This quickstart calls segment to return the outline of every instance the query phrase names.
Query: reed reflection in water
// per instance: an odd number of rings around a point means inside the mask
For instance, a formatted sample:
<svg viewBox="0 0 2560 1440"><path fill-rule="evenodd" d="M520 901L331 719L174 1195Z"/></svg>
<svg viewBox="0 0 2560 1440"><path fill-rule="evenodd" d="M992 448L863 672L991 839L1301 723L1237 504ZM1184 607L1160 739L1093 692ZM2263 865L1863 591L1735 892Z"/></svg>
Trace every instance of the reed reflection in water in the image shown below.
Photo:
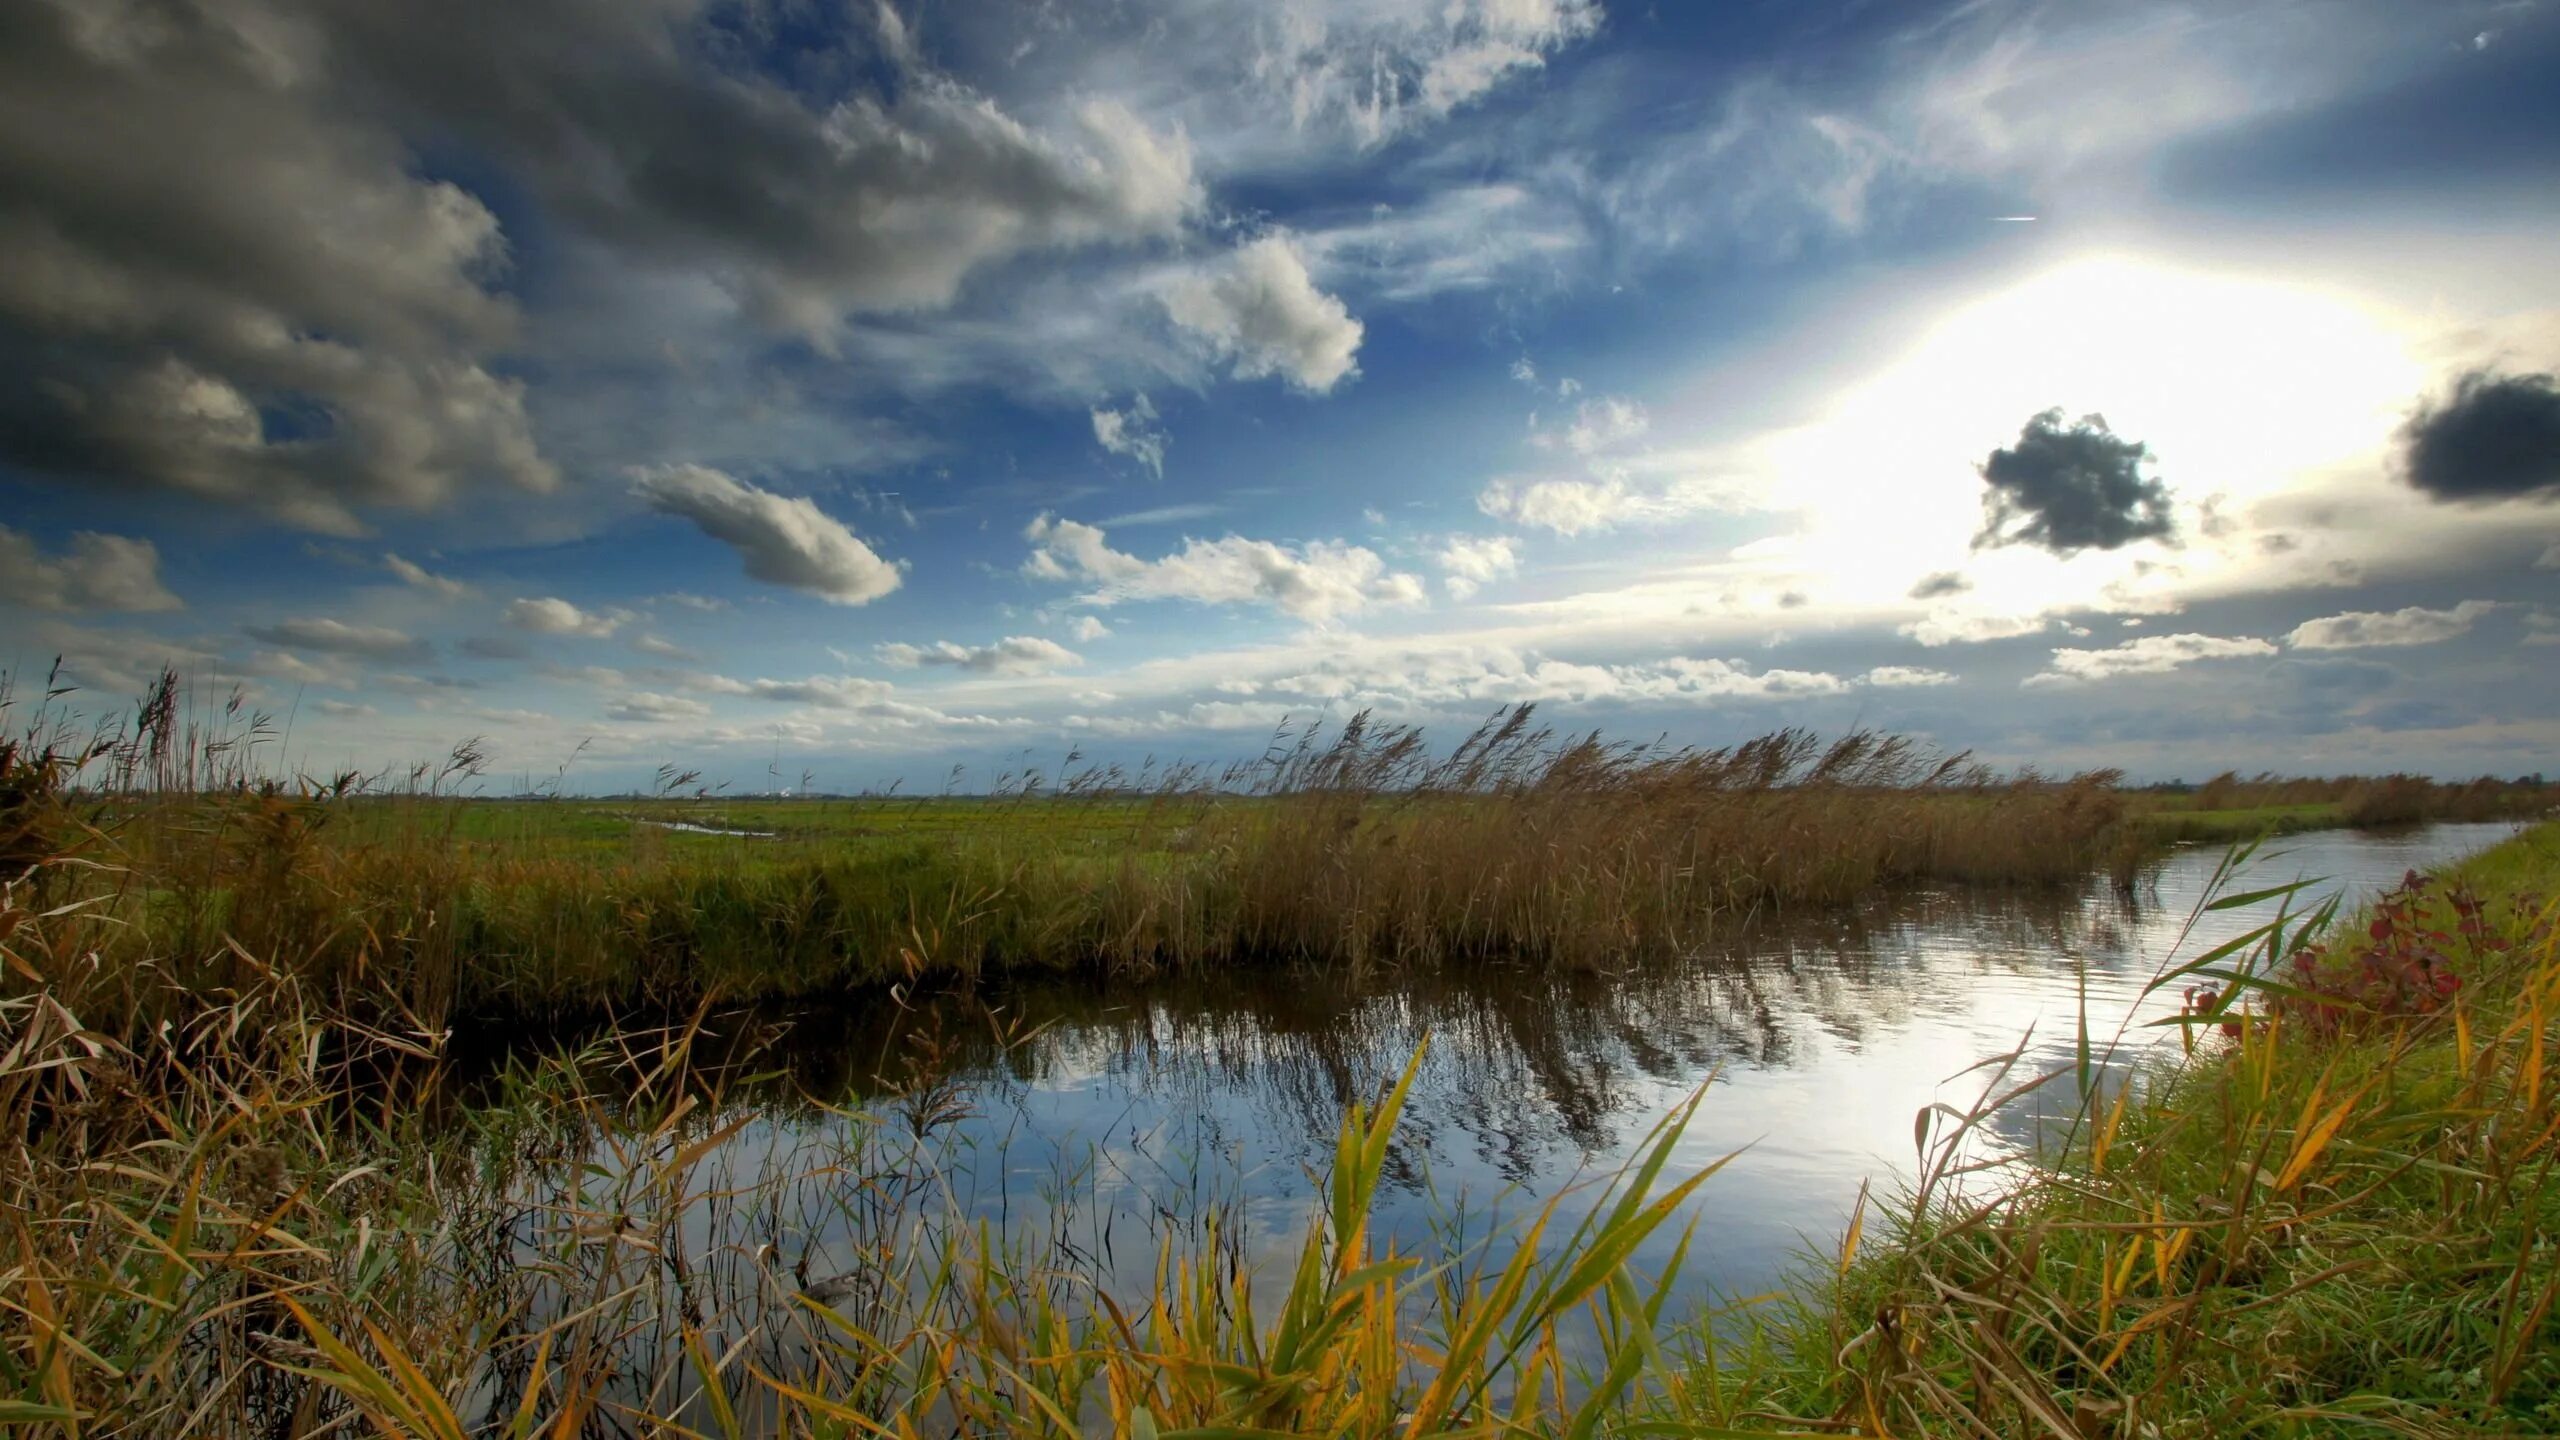
<svg viewBox="0 0 2560 1440"><path fill-rule="evenodd" d="M2166 860L2129 896L2095 878L2076 892L1943 891L1811 916L1766 916L1716 948L1607 971L1491 966L1363 973L1275 970L1121 983L1056 980L795 1012L761 1061L784 1078L729 1093L719 1113L651 1143L684 1146L728 1130L692 1169L691 1197L653 1253L697 1258L650 1276L544 1272L525 1313L532 1323L625 1284L659 1285L662 1324L705 1313L787 1349L792 1328L756 1322L794 1305L784 1283L859 1320L904 1313L881 1279L982 1223L1032 1267L1129 1295L1150 1289L1160 1243L1224 1249L1237 1264L1293 1253L1319 1203L1318 1175L1348 1102L1374 1096L1430 1037L1372 1224L1407 1254L1475 1242L1562 1192L1573 1220L1582 1182L1616 1171L1659 1118L1703 1084L1712 1086L1673 1163L1681 1171L1742 1151L1693 1201L1700 1217L1682 1298L1699 1307L1770 1290L1804 1248L1831 1249L1864 1181L1886 1189L1913 1169L1913 1114L1935 1098L1969 1108L1983 1084L1967 1067L2025 1044L2018 1077L2071 1066L2082 1017L2098 1042L2124 1034L2117 1074L2176 1034L2141 1023L2175 1011L2176 995L2141 993L2171 954L2191 955L2262 922L2262 908L2198 913L2222 852L2197 850ZM2495 824L2295 837L2262 855L2241 883L2252 888L2314 875L2355 897L2511 834ZM526 1215L619 1214L614 1178L647 1170L622 1136L598 1135L572 1207L542 1196ZM2021 1150L2074 1103L2067 1086L2011 1107L1984 1139ZM523 1234L521 1254L562 1254L558 1235ZM1639 1264L1660 1264L1678 1234L1670 1225Z"/></svg>

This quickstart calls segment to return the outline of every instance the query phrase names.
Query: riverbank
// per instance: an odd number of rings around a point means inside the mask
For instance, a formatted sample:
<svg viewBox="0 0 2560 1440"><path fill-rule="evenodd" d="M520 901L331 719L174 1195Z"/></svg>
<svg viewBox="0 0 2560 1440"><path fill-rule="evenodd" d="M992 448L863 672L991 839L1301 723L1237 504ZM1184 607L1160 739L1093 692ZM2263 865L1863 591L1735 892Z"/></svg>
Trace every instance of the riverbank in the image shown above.
<svg viewBox="0 0 2560 1440"><path fill-rule="evenodd" d="M1679 947L1769 909L1835 905L1891 887L1928 883L2074 884L2128 844L2114 775L2006 776L1892 736L1777 732L1726 749L1662 749L1557 733L1515 709L1445 754L1427 750L1418 731L1358 724L1282 747L1254 767L1132 795L1097 782L980 801L626 805L478 802L432 795L303 794L272 786L171 793L73 789L71 768L42 758L20 762L15 849L64 859L39 882L48 901L89 906L108 958L83 1018L116 1034L153 1023L165 988L116 983L147 965L184 988L236 989L246 967L281 966L328 992L362 993L428 1027L643 1006L675 1014L701 1001L787 998L1010 970L1115 974L1252 965L1359 967L1478 959L1582 967Z"/></svg>
<svg viewBox="0 0 2560 1440"><path fill-rule="evenodd" d="M1687 947L1767 912L1836 906L1904 886L2069 886L2098 869L2125 881L2181 838L2253 835L2350 813L2486 818L2548 809L2547 790L2499 783L2319 782L2333 798L2266 808L2253 790L2136 796L2105 770L2060 779L1998 772L1899 737L1860 732L1829 742L1792 729L1710 751L1621 744L1541 726L1523 706L1439 753L1415 729L1364 724L1280 736L1262 760L1216 772L1020 774L1005 794L975 799L469 799L442 791L471 777L470 747L404 794L260 781L236 768L237 746L217 735L172 760L146 734L72 753L14 741L0 763L0 868L46 858L41 895L110 920L83 1019L117 1035L156 1023L169 986L224 991L266 965L434 1030L646 1009L676 1015L703 1001L792 1000L936 978L1297 965L1349 968L1478 960L1593 968Z"/></svg>
<svg viewBox="0 0 2560 1440"><path fill-rule="evenodd" d="M2010 1186L1966 1185L1957 1140L1982 1114L1932 1116L1937 1160L1912 1193L1868 1219L1864 1249L1800 1293L1746 1377L1765 1407L1901 1435L2290 1435L2368 1429L2411 1435L2540 1434L2560 1428L2560 1349L2551 1322L2560 1290L2560 1187L2552 1183L2560 1111L2551 1020L2560 1013L2560 825L2548 824L2382 899L2327 947L2296 954L2261 936L2276 961L2242 972L2248 948L2192 961L2170 983L2198 986L2194 1057L2111 1099L2094 1087L2065 1159Z"/></svg>

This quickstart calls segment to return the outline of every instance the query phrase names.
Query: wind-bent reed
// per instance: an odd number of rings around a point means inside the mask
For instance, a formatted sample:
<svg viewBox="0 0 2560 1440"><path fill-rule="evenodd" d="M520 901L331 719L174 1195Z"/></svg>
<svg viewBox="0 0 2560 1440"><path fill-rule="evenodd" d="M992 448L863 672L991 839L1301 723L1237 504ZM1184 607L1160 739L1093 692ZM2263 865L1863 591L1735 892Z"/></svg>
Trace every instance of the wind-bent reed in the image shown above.
<svg viewBox="0 0 2560 1440"><path fill-rule="evenodd" d="M1283 730L1262 758L1213 774L1182 766L1134 780L1110 767L1017 777L969 832L932 840L881 839L672 852L634 841L615 852L549 859L539 843L491 848L457 833L473 804L449 793L479 773L473 745L388 785L342 774L324 782L255 780L246 766L265 721L233 705L213 724L190 723L167 676L127 728L76 741L29 732L13 764L48 776L45 825L82 827L105 865L47 882L104 908L126 927L108 946L205 988L233 985L242 950L336 992L365 993L438 1024L455 1014L526 1014L645 1002L680 1011L702 997L798 996L946 971L969 975L1011 967L1119 972L1261 963L1362 966L1490 957L1587 966L1688 943L1764 908L1841 902L1882 886L1921 881L2074 882L2129 853L2115 773L2004 775L1901 738L1860 731L1828 743L1797 729L1710 749L1608 741L1538 725L1530 707L1507 708L1444 754L1415 729L1354 717L1336 730ZM110 1028L147 1021L139 991L89 1018Z"/></svg>

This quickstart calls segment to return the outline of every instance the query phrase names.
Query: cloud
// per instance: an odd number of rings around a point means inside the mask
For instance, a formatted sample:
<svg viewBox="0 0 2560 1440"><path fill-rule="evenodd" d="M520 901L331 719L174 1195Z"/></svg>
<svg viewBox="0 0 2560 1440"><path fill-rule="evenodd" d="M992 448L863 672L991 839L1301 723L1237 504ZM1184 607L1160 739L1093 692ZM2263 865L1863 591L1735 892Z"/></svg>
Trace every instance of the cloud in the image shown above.
<svg viewBox="0 0 2560 1440"><path fill-rule="evenodd" d="M767 702L807 705L827 709L853 710L884 700L895 689L887 682L858 677L813 675L799 680L758 679L744 682L727 682L723 691Z"/></svg>
<svg viewBox="0 0 2560 1440"><path fill-rule="evenodd" d="M379 718L380 712L376 707L366 704L323 698L314 702L314 708L320 713L334 718L353 719L364 719Z"/></svg>
<svg viewBox="0 0 2560 1440"><path fill-rule="evenodd" d="M0 601L36 610L150 612L184 609L184 603L161 584L157 548L148 540L84 531L72 534L68 549L56 558L44 555L33 538L0 524Z"/></svg>
<svg viewBox="0 0 2560 1440"><path fill-rule="evenodd" d="M296 618L265 626L245 627L245 633L257 640L290 649L347 655L384 660L425 658L431 651L427 643L393 628L342 622L333 618Z"/></svg>
<svg viewBox="0 0 2560 1440"><path fill-rule="evenodd" d="M1612 449L1642 435L1649 427L1649 417L1642 404L1622 397L1604 396L1584 401L1577 408L1574 418L1560 436L1545 432L1537 436L1538 443L1549 446L1559 443L1577 455L1588 456Z"/></svg>
<svg viewBox="0 0 2560 1440"><path fill-rule="evenodd" d="M609 638L630 617L627 612L599 613L584 611L570 602L554 597L517 599L504 610L503 619L511 626L537 634L582 636L590 638Z"/></svg>
<svg viewBox="0 0 2560 1440"><path fill-rule="evenodd" d="M654 692L639 691L622 696L606 705L604 713L608 719L638 723L659 723L705 719L711 714L710 707L698 700Z"/></svg>
<svg viewBox="0 0 2560 1440"><path fill-rule="evenodd" d="M1981 643L2033 634L2047 629L2051 622L2043 615L2013 615L1980 613L1941 609L1898 628L1898 633L1932 649L1951 644Z"/></svg>
<svg viewBox="0 0 2560 1440"><path fill-rule="evenodd" d="M2202 660L2272 656L2279 653L2274 643L2249 637L2218 637L2192 633L2143 637L2106 649L2055 648L2048 670L2028 678L2026 685L2040 685L2112 679L2120 676L2165 673Z"/></svg>
<svg viewBox="0 0 2560 1440"><path fill-rule="evenodd" d="M1657 504L1618 479L1543 478L1534 480L1504 479L1489 483L1477 496L1479 510L1493 518L1545 529L1566 537L1612 528L1615 524L1657 513Z"/></svg>
<svg viewBox="0 0 2560 1440"><path fill-rule="evenodd" d="M1470 598L1484 585L1518 572L1521 559L1516 541L1506 536L1482 537L1450 536L1434 557L1444 573L1444 586L1453 598L1463 600Z"/></svg>
<svg viewBox="0 0 2560 1440"><path fill-rule="evenodd" d="M2560 570L2560 542L2555 542L2543 552L2534 563L2534 568L2542 570Z"/></svg>
<svg viewBox="0 0 2560 1440"><path fill-rule="evenodd" d="M1917 600L1944 598L1964 593L1972 589L1972 582L1959 572L1945 571L1926 575L1914 584L1908 593L1910 598Z"/></svg>
<svg viewBox="0 0 2560 1440"><path fill-rule="evenodd" d="M1009 636L986 646L966 647L945 640L921 647L902 643L886 643L875 648L882 661L895 667L950 666L981 673L1008 675L1035 675L1081 664L1082 657L1051 640L1029 636Z"/></svg>
<svg viewBox="0 0 2560 1440"><path fill-rule="evenodd" d="M1957 677L1945 671L1919 667L1891 666L1878 666L1868 671L1862 678L1867 685L1878 688L1922 688L1942 686L1956 683Z"/></svg>
<svg viewBox="0 0 2560 1440"><path fill-rule="evenodd" d="M1760 702L1839 695L1850 691L1851 683L1827 672L1780 669L1758 671L1743 663L1716 658L1676 657L1636 664L1594 664L1518 653L1507 649L1476 650L1463 648L1324 660L1302 673L1270 677L1230 691L1267 700L1314 702L1400 714L1501 703L1554 702L1577 704L1741 701Z"/></svg>
<svg viewBox="0 0 2560 1440"><path fill-rule="evenodd" d="M2390 612L2348 612L2304 622L2288 635L2285 643L2299 650L2329 650L2414 646L2441 642L2467 634L2477 620L2498 608L2492 601L2464 601L2449 609L2437 610L2413 606Z"/></svg>
<svg viewBox="0 0 2560 1440"><path fill-rule="evenodd" d="M755 26L720 5L464 0L434 8L182 1L138 7L32 0L0 48L0 250L0 461L75 483L153 486L259 510L313 531L360 535L377 509L430 510L482 486L550 491L560 471L535 438L526 386L507 367L527 346L508 271L520 258L498 211L539 216L542 249L632 314L649 314L648 297L679 294L714 327L734 317L830 349L856 314L916 315L953 306L973 277L1021 258L1177 240L1204 199L1181 128L1152 128L1099 87L1039 103L1036 123L874 35L827 35L828 80L750 56Z"/></svg>
<svg viewBox="0 0 2560 1440"><path fill-rule="evenodd" d="M254 653L239 667L248 674L301 686L317 685L350 690L357 687L362 678L358 669L340 658L324 657L316 662L288 651L266 650Z"/></svg>
<svg viewBox="0 0 2560 1440"><path fill-rule="evenodd" d="M1018 256L1172 237L1201 201L1189 147L1179 133L1158 133L1107 97L1057 105L1048 128L1034 128L982 93L922 66L892 28L830 37L840 77L872 73L886 83L829 84L824 100L740 60L741 35L716 8L625 7L560 0L467 0L436 15L365 7L346 13L335 40L354 79L380 90L384 102L501 157L553 215L633 264L719 274L763 325L830 346L850 314L916 312L949 306L969 276Z"/></svg>
<svg viewBox="0 0 2560 1440"><path fill-rule="evenodd" d="M1332 540L1290 546L1232 535L1212 542L1187 538L1182 549L1152 562L1109 548L1101 529L1043 513L1024 532L1035 549L1022 569L1035 579L1088 581L1096 587L1082 598L1087 604L1106 605L1132 600L1179 599L1209 604L1266 603L1296 618L1321 624L1376 604L1421 604L1425 597L1421 580L1410 574L1390 571L1374 551Z"/></svg>
<svg viewBox="0 0 2560 1440"><path fill-rule="evenodd" d="M694 653L656 634L644 633L633 638L630 643L633 649L642 653L661 658L683 662L691 662L700 658Z"/></svg>
<svg viewBox="0 0 2560 1440"><path fill-rule="evenodd" d="M886 681L846 675L814 675L795 680L764 678L744 681L720 675L695 673L672 677L682 688L708 694L735 696L777 704L798 705L814 710L854 715L903 729L935 731L954 728L1001 729L1017 722L983 715L954 714L895 698L895 687Z"/></svg>
<svg viewBox="0 0 2560 1440"><path fill-rule="evenodd" d="M1295 244L1287 236L1269 235L1241 246L1219 263L1187 272L1167 285L1162 299L1174 324L1204 341L1213 355L1227 361L1236 378L1250 379L1277 374L1307 392L1326 393L1354 372L1364 330L1342 301L1317 289Z"/></svg>
<svg viewBox="0 0 2560 1440"><path fill-rule="evenodd" d="M1542 66L1549 55L1597 33L1605 17L1598 0L1450 0L1446 3L1307 8L1180 6L1173 13L1201 13L1214 24L1208 54L1235 53L1243 36L1241 81L1280 106L1295 130L1321 135L1345 131L1362 146L1377 145L1476 101L1516 74Z"/></svg>
<svg viewBox="0 0 2560 1440"><path fill-rule="evenodd" d="M707 534L739 551L749 577L816 595L838 605L861 605L894 591L901 584L903 564L887 563L843 524L824 513L809 498L780 496L701 465L683 464L637 471L634 492L657 511L689 519Z"/></svg>
<svg viewBox="0 0 2560 1440"><path fill-rule="evenodd" d="M467 584L434 574L394 553L386 552L382 558L383 567L406 584L445 599L454 599L473 593Z"/></svg>
<svg viewBox="0 0 2560 1440"><path fill-rule="evenodd" d="M65 677L84 690L119 699L141 696L164 665L176 669L183 675L198 677L222 673L223 658L197 644L124 628L99 628L48 617L38 617L11 629L18 656L41 675L41 657L58 657Z"/></svg>
<svg viewBox="0 0 2560 1440"><path fill-rule="evenodd" d="M1089 643L1110 637L1115 632L1097 617L1089 615L1079 615L1067 626L1070 637L1080 643Z"/></svg>
<svg viewBox="0 0 2560 1440"><path fill-rule="evenodd" d="M2114 550L2143 539L2165 539L2175 534L2168 487L2160 480L2143 478L2140 466L2149 456L2147 446L2113 436L2102 417L2091 414L2066 430L2058 407L2029 419L2014 448L1995 449L1979 470L1990 491L1985 497L1985 525L1974 541L1976 548L2031 544L2065 557L2090 548Z"/></svg>
<svg viewBox="0 0 2560 1440"><path fill-rule="evenodd" d="M1106 407L1095 407L1089 414L1096 442L1107 452L1128 457L1158 477L1162 477L1169 436L1157 422L1157 413L1148 396L1142 392L1136 395L1126 411L1116 411Z"/></svg>
<svg viewBox="0 0 2560 1440"><path fill-rule="evenodd" d="M366 507L430 508L481 482L547 491L558 477L533 440L520 383L491 372L515 325L514 307L485 283L507 259L496 216L458 185L420 177L395 126L342 104L360 90L318 16L173 5L149 11L37 3L14 25L0 55L0 236L11 262L0 274L0 460L74 483L157 487L264 511L304 529L361 534Z"/></svg>
<svg viewBox="0 0 2560 1440"><path fill-rule="evenodd" d="M2401 432L2404 472L2411 485L2437 501L2480 503L2513 498L2560 499L2560 379L2551 374L2502 375L2477 369L2459 377L2448 397L2423 401Z"/></svg>

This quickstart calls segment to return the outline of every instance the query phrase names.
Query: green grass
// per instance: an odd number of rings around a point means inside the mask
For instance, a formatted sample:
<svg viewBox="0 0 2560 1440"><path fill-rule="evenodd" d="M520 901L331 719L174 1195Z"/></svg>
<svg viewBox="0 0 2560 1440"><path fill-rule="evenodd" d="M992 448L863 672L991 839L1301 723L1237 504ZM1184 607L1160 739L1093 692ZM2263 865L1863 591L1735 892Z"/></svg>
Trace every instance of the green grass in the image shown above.
<svg viewBox="0 0 2560 1440"><path fill-rule="evenodd" d="M2138 806L2131 813L2131 822L2162 842L2177 844L2231 845L2264 837L2343 827L2347 822L2347 807L2341 801L2212 809L2167 805Z"/></svg>
<svg viewBox="0 0 2560 1440"><path fill-rule="evenodd" d="M2166 979L2220 989L2195 1020L2196 1056L2114 1096L2095 1086L2067 1156L1995 1182L1969 1175L1959 1138L1979 1115L1941 1114L1923 1183L1880 1221L1882 1241L1803 1289L1766 1341L1771 1404L1899 1435L2220 1436L2524 1434L2560 1431L2560 1340L2551 1327L2560 1278L2553 1021L2560 1018L2560 949L2552 925L2560 890L2560 825L2546 824L2353 923L2327 957L2298 965L2283 931L2261 934L2269 962L2243 969L2244 951L2187 963ZM2385 973L2412 956L2462 982L2456 991L2380 984L2363 966L2370 955ZM2476 895L2487 903L2468 927L2460 908Z"/></svg>
<svg viewBox="0 0 2560 1440"><path fill-rule="evenodd" d="M1074 789L982 799L636 799L500 801L243 786L214 792L64 789L26 833L86 862L48 873L47 899L82 902L117 920L115 975L145 962L200 988L236 987L245 956L288 966L315 983L369 993L428 1027L639 1004L678 1010L704 997L786 998L1013 969L1123 973L1277 963L1360 966L1486 959L1585 966L1690 943L1771 907L1835 905L1887 887L1922 882L2073 884L2126 853L2113 775L2005 777L1892 737L1859 733L1826 745L1796 730L1710 751L1613 744L1547 730L1514 710L1440 756L1414 730L1360 725L1299 741L1234 785L1194 784L1142 796ZM88 1020L116 1033L155 1023L149 987L127 986Z"/></svg>

